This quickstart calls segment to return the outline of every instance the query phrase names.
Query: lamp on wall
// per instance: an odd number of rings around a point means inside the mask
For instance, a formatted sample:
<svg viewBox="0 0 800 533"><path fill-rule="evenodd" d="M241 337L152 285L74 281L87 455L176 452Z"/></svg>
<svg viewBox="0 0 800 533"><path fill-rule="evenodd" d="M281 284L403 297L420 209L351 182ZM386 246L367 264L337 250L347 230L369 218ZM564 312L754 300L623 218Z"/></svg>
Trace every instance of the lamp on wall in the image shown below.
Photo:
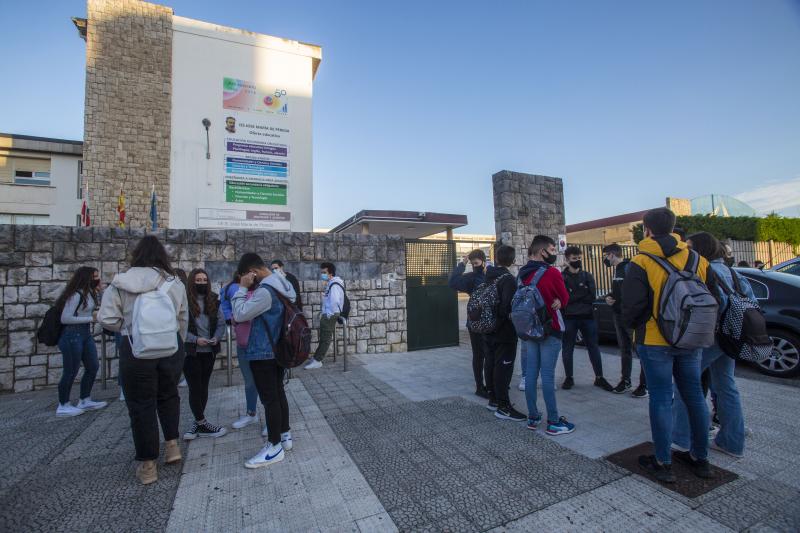
<svg viewBox="0 0 800 533"><path fill-rule="evenodd" d="M207 146L206 159L210 159L211 155L210 153L209 130L211 123L209 119L205 117L202 121L202 125L203 125L206 131L207 141Z"/></svg>

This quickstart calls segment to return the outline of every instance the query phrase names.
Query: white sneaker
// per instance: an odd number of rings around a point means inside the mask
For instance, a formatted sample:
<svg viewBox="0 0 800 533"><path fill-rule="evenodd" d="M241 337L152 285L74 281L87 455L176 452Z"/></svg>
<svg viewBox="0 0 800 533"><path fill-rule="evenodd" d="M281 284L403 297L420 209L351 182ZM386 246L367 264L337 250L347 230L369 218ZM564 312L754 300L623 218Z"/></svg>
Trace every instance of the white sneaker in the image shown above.
<svg viewBox="0 0 800 533"><path fill-rule="evenodd" d="M285 451L290 451L293 447L293 440L290 432L286 432L281 434L281 445Z"/></svg>
<svg viewBox="0 0 800 533"><path fill-rule="evenodd" d="M268 433L269 433L267 424L265 425L261 433L262 437L268 437Z"/></svg>
<svg viewBox="0 0 800 533"><path fill-rule="evenodd" d="M250 469L254 469L267 466L281 461L285 458L284 448L279 444L274 445L270 444L261 449L259 453L245 462L244 466Z"/></svg>
<svg viewBox="0 0 800 533"><path fill-rule="evenodd" d="M71 417L80 415L85 412L83 409L76 407L69 403L61 404L57 407L56 414L57 417Z"/></svg>
<svg viewBox="0 0 800 533"><path fill-rule="evenodd" d="M186 387L188 386L187 382L185 378L182 378L178 385L180 387Z"/></svg>
<svg viewBox="0 0 800 533"><path fill-rule="evenodd" d="M80 400L77 406L79 409L88 410L96 410L105 408L107 406L107 402L103 401L94 401L89 397Z"/></svg>
<svg viewBox="0 0 800 533"><path fill-rule="evenodd" d="M523 391L525 391L526 385L526 379L524 376L522 377L521 378L518 386L518 390Z"/></svg>
<svg viewBox="0 0 800 533"><path fill-rule="evenodd" d="M245 414L236 421L232 423L232 429L241 429L250 425L258 422L258 418L256 415L252 415Z"/></svg>
<svg viewBox="0 0 800 533"><path fill-rule="evenodd" d="M322 362L315 360L317 359L313 359L303 367L307 370L312 369L317 369L322 367L323 366Z"/></svg>
<svg viewBox="0 0 800 533"><path fill-rule="evenodd" d="M125 401L125 396L123 391L121 390L120 389L119 400L120 401Z"/></svg>
<svg viewBox="0 0 800 533"><path fill-rule="evenodd" d="M710 444L710 448L717 451L735 458L739 459L743 458L743 454L736 454L725 449L720 446L713 439Z"/></svg>
<svg viewBox="0 0 800 533"><path fill-rule="evenodd" d="M709 434L708 436L710 441L713 441L716 437L720 430L719 426L714 426L710 428L709 429Z"/></svg>

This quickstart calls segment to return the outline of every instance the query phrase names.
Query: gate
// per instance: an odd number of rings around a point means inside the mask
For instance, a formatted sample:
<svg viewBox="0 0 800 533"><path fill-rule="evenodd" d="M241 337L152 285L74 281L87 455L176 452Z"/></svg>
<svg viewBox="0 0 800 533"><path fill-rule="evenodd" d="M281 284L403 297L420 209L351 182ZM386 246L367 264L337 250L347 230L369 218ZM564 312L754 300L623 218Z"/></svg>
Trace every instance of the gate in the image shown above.
<svg viewBox="0 0 800 533"><path fill-rule="evenodd" d="M448 278L456 263L456 246L454 241L412 240L405 240L406 258L406 296L409 351L454 346L459 346L458 302L456 292L448 287Z"/></svg>

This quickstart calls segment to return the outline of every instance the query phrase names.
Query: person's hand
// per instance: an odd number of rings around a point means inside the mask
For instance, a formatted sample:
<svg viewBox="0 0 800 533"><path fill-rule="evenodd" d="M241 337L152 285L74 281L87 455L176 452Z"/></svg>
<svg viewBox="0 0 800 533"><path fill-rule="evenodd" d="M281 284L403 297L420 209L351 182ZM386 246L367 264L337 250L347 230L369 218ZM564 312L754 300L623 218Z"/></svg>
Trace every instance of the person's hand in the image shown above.
<svg viewBox="0 0 800 533"><path fill-rule="evenodd" d="M249 289L254 285L256 276L254 272L249 272L241 276L240 281L240 285L245 287Z"/></svg>
<svg viewBox="0 0 800 533"><path fill-rule="evenodd" d="M198 338L197 341L197 345L200 346L205 346L209 345L209 340L204 338Z"/></svg>
<svg viewBox="0 0 800 533"><path fill-rule="evenodd" d="M614 305L616 301L613 297L609 295L610 296L606 296L605 301L608 304L606 305L612 306Z"/></svg>
<svg viewBox="0 0 800 533"><path fill-rule="evenodd" d="M557 298L555 299L554 299L552 304L551 307L553 310L557 310L561 309L561 303L559 299Z"/></svg>
<svg viewBox="0 0 800 533"><path fill-rule="evenodd" d="M211 345L217 345L219 341L218 340L216 337L213 337L207 342Z"/></svg>

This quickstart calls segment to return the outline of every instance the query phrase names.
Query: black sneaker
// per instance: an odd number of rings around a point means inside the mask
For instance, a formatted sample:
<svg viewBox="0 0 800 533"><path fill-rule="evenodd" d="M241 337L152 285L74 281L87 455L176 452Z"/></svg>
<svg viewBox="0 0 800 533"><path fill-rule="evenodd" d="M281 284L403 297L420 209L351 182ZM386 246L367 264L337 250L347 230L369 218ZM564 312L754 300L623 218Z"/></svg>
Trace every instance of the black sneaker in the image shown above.
<svg viewBox="0 0 800 533"><path fill-rule="evenodd" d="M567 377L563 383L561 388L565 390L567 390L572 389L574 385L574 381L572 377Z"/></svg>
<svg viewBox="0 0 800 533"><path fill-rule="evenodd" d="M647 387L644 385L640 384L631 394L632 397L639 398L647 398L649 394L648 393Z"/></svg>
<svg viewBox="0 0 800 533"><path fill-rule="evenodd" d="M695 460L688 451L681 451L673 450L673 457L677 460L689 466L695 476L704 479L711 479L715 477L711 469L710 464L708 460Z"/></svg>
<svg viewBox="0 0 800 533"><path fill-rule="evenodd" d="M485 405L486 409L492 411L496 411L498 407L496 400L495 400L490 397L487 404Z"/></svg>
<svg viewBox="0 0 800 533"><path fill-rule="evenodd" d="M489 395L485 387L478 387L477 389L476 387L475 395L482 398L488 399Z"/></svg>
<svg viewBox="0 0 800 533"><path fill-rule="evenodd" d="M670 464L659 464L654 455L647 456L643 455L638 457L638 460L640 467L648 472L658 480L664 483L676 483L676 477L673 472Z"/></svg>
<svg viewBox="0 0 800 533"><path fill-rule="evenodd" d="M612 392L614 389L614 387L610 385L604 377L601 376L596 378L594 382L594 386L601 388L608 392Z"/></svg>
<svg viewBox="0 0 800 533"><path fill-rule="evenodd" d="M527 421L527 415L521 413L513 408L513 407L510 403L509 405L497 408L495 412L495 417L504 420L509 420L519 422Z"/></svg>
<svg viewBox="0 0 800 533"><path fill-rule="evenodd" d="M718 427L721 425L720 420L718 416L718 414L716 410L714 410L712 417L712 425Z"/></svg>
<svg viewBox="0 0 800 533"><path fill-rule="evenodd" d="M207 421L199 424L197 422L193 423L192 429L184 435L184 440L192 440L198 437L214 437L212 438L220 437L226 434L227 430L223 427L214 426Z"/></svg>
<svg viewBox="0 0 800 533"><path fill-rule="evenodd" d="M615 388L611 392L618 394L623 394L630 391L632 388L631 382L627 380L621 380Z"/></svg>

